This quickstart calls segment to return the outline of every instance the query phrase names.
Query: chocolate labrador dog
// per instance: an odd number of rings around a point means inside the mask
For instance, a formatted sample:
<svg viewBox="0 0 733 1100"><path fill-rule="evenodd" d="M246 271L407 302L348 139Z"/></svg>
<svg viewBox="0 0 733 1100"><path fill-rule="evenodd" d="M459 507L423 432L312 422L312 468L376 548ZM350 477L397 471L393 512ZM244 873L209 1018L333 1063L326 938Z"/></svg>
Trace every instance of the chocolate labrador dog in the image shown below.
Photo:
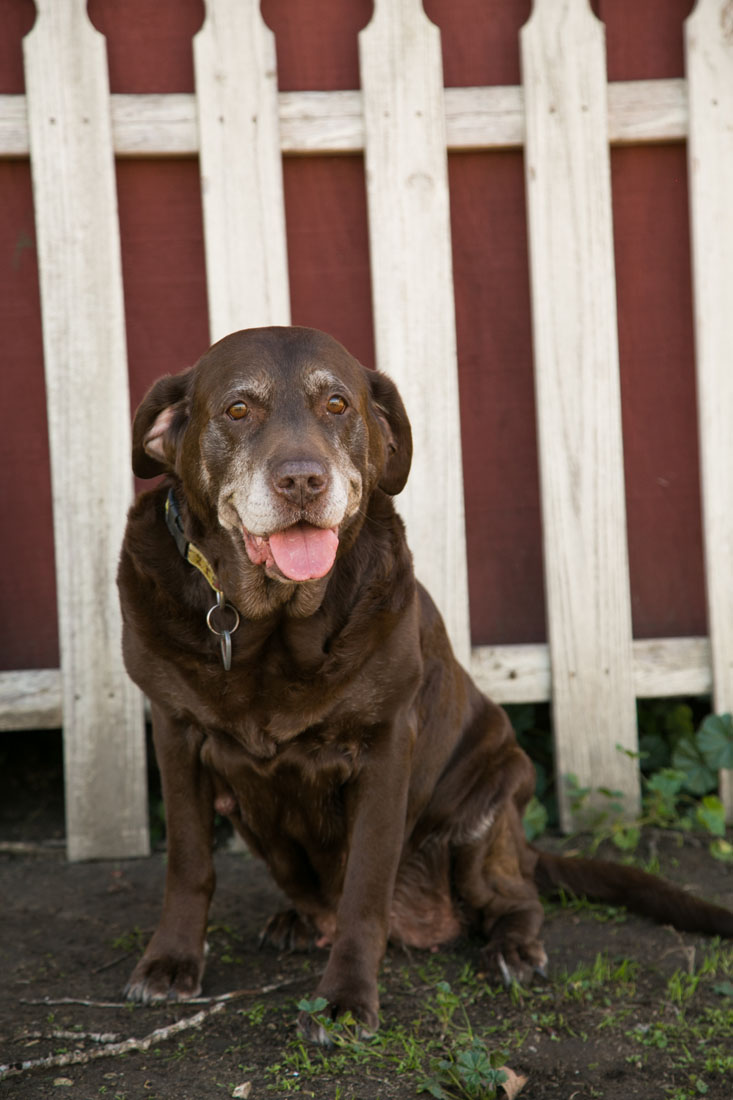
<svg viewBox="0 0 733 1100"><path fill-rule="evenodd" d="M214 345L193 368L156 382L136 412L133 437L133 469L142 479L165 474L163 484L139 497L130 513L119 569L126 668L152 702L154 738L166 805L168 852L165 898L160 923L126 990L129 998L142 1001L193 997L201 989L208 908L214 887L212 836L214 812L225 813L291 901L292 908L273 917L263 935L280 949L317 943L331 949L318 989L334 1016L350 1011L367 1034L378 1025L377 972L388 941L429 949L472 929L485 939L485 965L507 981L545 971L546 958L540 937L543 913L537 889L560 885L634 908L682 928L733 936L733 915L638 871L596 861L572 860L535 851L525 841L521 816L534 788L533 766L517 743L505 713L480 693L454 657L437 608L415 578L403 527L391 500L405 485L411 461L411 427L395 385L383 374L365 369L332 337L306 328L261 328L234 333ZM320 1028L304 1015L299 1025L311 1039L326 1041Z"/></svg>

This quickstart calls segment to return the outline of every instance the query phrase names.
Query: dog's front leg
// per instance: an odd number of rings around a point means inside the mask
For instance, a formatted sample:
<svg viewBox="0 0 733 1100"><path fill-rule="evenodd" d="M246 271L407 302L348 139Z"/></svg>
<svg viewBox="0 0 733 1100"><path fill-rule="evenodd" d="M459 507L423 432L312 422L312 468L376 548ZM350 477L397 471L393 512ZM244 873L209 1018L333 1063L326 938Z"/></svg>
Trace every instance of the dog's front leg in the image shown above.
<svg viewBox="0 0 733 1100"><path fill-rule="evenodd" d="M360 773L346 791L346 809L349 832L349 848L342 892L336 915L336 929L328 963L315 994L328 1000L327 1015L336 1018L350 1012L358 1023L362 1035L368 1035L378 1028L378 1008L377 973L386 948L394 885L403 845L412 750L414 739L408 723L404 720L387 723L368 733L369 746ZM300 1013L299 1028L306 1037L321 1043L329 1043L328 1035L308 1013Z"/></svg>
<svg viewBox="0 0 733 1100"><path fill-rule="evenodd" d="M186 999L199 994L204 965L205 935L209 905L215 882L212 854L213 826L213 792L210 778L200 761L201 736L185 723L176 721L153 705L153 731L157 758L162 779L167 831L167 868L163 910L158 927L124 991L129 999L147 1002L168 999Z"/></svg>

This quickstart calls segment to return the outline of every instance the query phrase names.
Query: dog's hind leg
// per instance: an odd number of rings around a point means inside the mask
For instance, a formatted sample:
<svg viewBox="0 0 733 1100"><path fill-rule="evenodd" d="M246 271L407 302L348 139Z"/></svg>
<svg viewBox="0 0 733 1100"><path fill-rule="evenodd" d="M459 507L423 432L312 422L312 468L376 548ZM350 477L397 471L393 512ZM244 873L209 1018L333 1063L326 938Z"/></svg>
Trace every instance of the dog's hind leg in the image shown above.
<svg viewBox="0 0 733 1100"><path fill-rule="evenodd" d="M534 880L535 855L525 842L520 816L514 802L504 805L485 836L472 843L454 848L454 881L457 895L474 915L474 924L487 941L482 956L488 974L499 976L507 986L513 981L528 982L536 972L544 976L547 959L540 936L544 915Z"/></svg>
<svg viewBox="0 0 733 1100"><path fill-rule="evenodd" d="M269 918L260 935L259 946L270 946L280 951L309 951L315 947L326 946L323 935L315 922L310 916L300 913L295 907L278 912Z"/></svg>

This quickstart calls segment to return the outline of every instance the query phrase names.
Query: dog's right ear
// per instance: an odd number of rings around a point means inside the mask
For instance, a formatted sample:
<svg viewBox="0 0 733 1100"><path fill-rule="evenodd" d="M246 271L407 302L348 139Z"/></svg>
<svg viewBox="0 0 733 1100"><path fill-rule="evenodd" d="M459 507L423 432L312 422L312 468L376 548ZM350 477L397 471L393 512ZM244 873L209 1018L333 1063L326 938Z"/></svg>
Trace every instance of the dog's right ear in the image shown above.
<svg viewBox="0 0 733 1100"><path fill-rule="evenodd" d="M191 379L191 369L180 374L163 377L154 384L143 399L135 414L132 436L132 469L138 478L150 478L174 470L180 439L188 421L188 396Z"/></svg>

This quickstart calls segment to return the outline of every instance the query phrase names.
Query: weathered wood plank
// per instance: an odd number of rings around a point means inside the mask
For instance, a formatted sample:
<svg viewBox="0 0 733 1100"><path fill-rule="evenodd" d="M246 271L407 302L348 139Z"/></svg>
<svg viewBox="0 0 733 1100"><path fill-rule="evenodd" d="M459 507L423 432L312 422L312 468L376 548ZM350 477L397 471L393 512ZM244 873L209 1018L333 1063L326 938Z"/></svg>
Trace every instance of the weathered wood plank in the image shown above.
<svg viewBox="0 0 733 1100"><path fill-rule="evenodd" d="M525 155L543 531L557 775L575 774L583 785L595 786L601 774L606 785L624 792L628 813L635 813L639 800L638 768L616 745L635 751L637 742L631 643L632 638L626 533L606 97L604 33L585 0L535 0L533 15L520 34L525 95L526 143ZM561 824L571 826L570 806L561 794Z"/></svg>
<svg viewBox="0 0 733 1100"><path fill-rule="evenodd" d="M199 127L201 173L210 332L212 342L241 327L289 323L290 311L278 111L274 36L261 19L259 0L207 0L205 23L194 39L194 58Z"/></svg>
<svg viewBox="0 0 733 1100"><path fill-rule="evenodd" d="M60 670L51 670L9 671L0 672L0 731L14 731L62 728L62 687Z"/></svg>
<svg viewBox="0 0 733 1100"><path fill-rule="evenodd" d="M712 682L710 644L707 638L674 638L670 639L635 640L632 645L634 690L637 698L659 698L686 695L710 694ZM474 647L472 654L471 672L480 688L499 703L515 703L544 702L551 699L551 671L549 646L540 644Z"/></svg>
<svg viewBox="0 0 733 1100"><path fill-rule="evenodd" d="M688 145L691 213L696 355L706 581L713 670L714 706L717 712L733 712L733 430L733 366L730 359L733 346L733 6L729 0L700 0L686 22L685 33L690 120ZM722 788L729 819L733 821L733 770L722 774Z"/></svg>
<svg viewBox="0 0 733 1100"><path fill-rule="evenodd" d="M608 139L612 145L640 144L683 141L687 133L688 119L686 84L682 78L621 82L608 83Z"/></svg>
<svg viewBox="0 0 733 1100"><path fill-rule="evenodd" d="M111 118L114 153L121 157L196 156L199 152L199 127L195 94L185 93L145 94L118 94L111 95Z"/></svg>
<svg viewBox="0 0 733 1100"><path fill-rule="evenodd" d="M38 0L36 24L24 42L39 267L52 481L62 680L68 855L73 859L140 855L148 852L147 799L141 696L125 675L120 648L120 622L115 577L126 512L131 497L129 407L120 257L104 40L87 21L85 0Z"/></svg>
<svg viewBox="0 0 733 1100"><path fill-rule="evenodd" d="M633 645L634 684L636 697L647 698L710 694L712 688L710 645L708 638L679 638L654 640L634 640ZM544 702L550 700L551 682L549 647L542 644L473 647L470 671L480 688L499 703ZM59 670L0 671L0 731L60 728L62 724L61 693L61 676Z"/></svg>
<svg viewBox="0 0 733 1100"><path fill-rule="evenodd" d="M632 646L635 695L639 698L658 698L688 695L707 695L711 693L712 680L710 642L705 636L685 638L654 639L634 640Z"/></svg>
<svg viewBox="0 0 733 1100"><path fill-rule="evenodd" d="M29 157L29 140L26 96L17 94L5 94L0 96L0 157Z"/></svg>
<svg viewBox="0 0 733 1100"><path fill-rule="evenodd" d="M372 21L359 35L359 46L364 105L366 174L377 365L398 382L412 422L414 437L414 461L409 483L397 504L405 520L419 578L426 584L444 617L458 655L466 663L470 657L463 491L443 89L439 30L426 18L419 0L377 0Z"/></svg>
<svg viewBox="0 0 733 1100"><path fill-rule="evenodd" d="M330 91L280 92L279 97L280 138L282 153L303 155L316 154L356 154L364 151L364 124L361 91Z"/></svg>
<svg viewBox="0 0 733 1100"><path fill-rule="evenodd" d="M469 671L480 689L497 703L505 704L546 702L550 698L551 680L549 647L545 644L527 645L481 646L473 648Z"/></svg>
<svg viewBox="0 0 733 1100"><path fill-rule="evenodd" d="M364 127L361 91L281 91L278 96L281 152L290 155L357 154L364 150ZM195 96L187 93L111 95L112 130L115 153L121 157L158 156L195 156L200 150ZM688 124L686 82L680 78L612 83L608 85L608 132L611 145L679 141L686 137ZM446 141L450 151L521 148L524 140L524 112L522 88L515 86L445 88ZM28 132L25 95L0 95L0 156L19 157L28 155Z"/></svg>

